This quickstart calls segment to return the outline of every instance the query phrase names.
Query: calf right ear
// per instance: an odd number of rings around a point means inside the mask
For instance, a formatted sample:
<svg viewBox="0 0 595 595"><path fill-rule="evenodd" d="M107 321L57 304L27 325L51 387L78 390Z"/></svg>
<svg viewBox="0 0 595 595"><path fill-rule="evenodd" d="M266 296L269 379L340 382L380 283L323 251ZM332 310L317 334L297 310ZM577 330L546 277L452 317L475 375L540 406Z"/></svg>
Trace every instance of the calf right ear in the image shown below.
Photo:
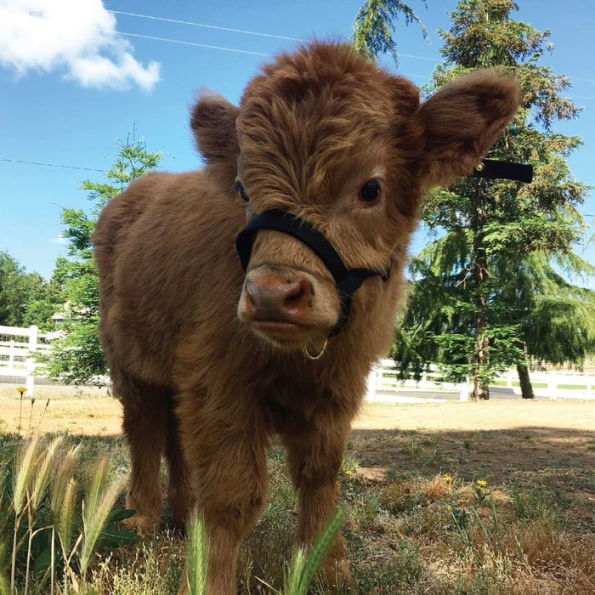
<svg viewBox="0 0 595 595"><path fill-rule="evenodd" d="M425 150L420 165L422 183L426 188L435 185L447 185L458 176L471 174L474 168L495 141L500 132L514 116L519 104L518 82L514 77L506 76L496 70L479 70L472 74L461 76L447 83L421 106L420 114L425 133Z"/></svg>
<svg viewBox="0 0 595 595"><path fill-rule="evenodd" d="M203 156L207 164L229 164L235 168L239 151L236 130L236 120L239 109L219 95L209 94L201 97L192 110L190 124L194 134L198 150Z"/></svg>

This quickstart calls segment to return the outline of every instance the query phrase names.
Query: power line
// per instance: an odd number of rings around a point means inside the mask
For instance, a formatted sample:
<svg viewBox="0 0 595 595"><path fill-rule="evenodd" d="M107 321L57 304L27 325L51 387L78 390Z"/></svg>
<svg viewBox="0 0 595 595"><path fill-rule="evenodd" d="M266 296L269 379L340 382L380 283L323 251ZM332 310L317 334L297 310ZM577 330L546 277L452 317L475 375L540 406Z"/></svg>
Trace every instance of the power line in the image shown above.
<svg viewBox="0 0 595 595"><path fill-rule="evenodd" d="M118 31L118 34L125 36L165 42L199 47L219 50L237 53L266 57L270 57L271 54L233 48L199 43L195 42L179 40L173 39L134 33Z"/></svg>
<svg viewBox="0 0 595 595"><path fill-rule="evenodd" d="M565 76L567 76L572 80L578 80L587 82L591 83L595 83L595 79L593 78L589 78L578 76L576 76L569 74Z"/></svg>
<svg viewBox="0 0 595 595"><path fill-rule="evenodd" d="M42 162L38 162L16 159L4 158L0 158L0 161L4 162L33 165L58 168L79 170L83 171L87 171L102 172L104 173L108 170L93 168L83 167L71 165L48 163Z"/></svg>
<svg viewBox="0 0 595 595"><path fill-rule="evenodd" d="M108 10L110 13L159 21L193 26L224 31L244 34L264 37L295 41L305 41L301 39L287 36L272 34L258 32L219 26L196 22L169 18L149 15L115 10Z"/></svg>
<svg viewBox="0 0 595 595"><path fill-rule="evenodd" d="M95 168L91 168L79 166L63 164L58 164L52 163L31 161L18 159L4 158L0 158L0 162L23 164L57 168L64 169L70 169L82 171L89 171L105 173L109 170ZM583 213L582 216L585 217L595 217L595 214Z"/></svg>
<svg viewBox="0 0 595 595"><path fill-rule="evenodd" d="M118 31L118 34L125 36L144 39L178 44L205 48L225 51L250 55L266 57L272 57L272 54L270 54L222 46L211 45L194 42L141 34L135 33ZM414 74L403 72L399 74L413 78L417 78L425 80L429 79L431 75Z"/></svg>
<svg viewBox="0 0 595 595"><path fill-rule="evenodd" d="M108 10L111 14L116 14L138 18L205 28L243 34L278 39L302 42L307 41L303 39L287 36L226 27L197 22L171 18L117 10ZM200 47L207 47L215 49L223 49L227 51L235 51L241 53L250 53L257 55L269 56L271 54L263 54L214 46L203 45L195 43L161 38L153 38L163 41L168 41L188 45L197 45ZM404 57L439 63L439 59L426 56L398 52L399 57ZM586 77L567 75L571 79L578 80L591 83L595 83L595 79ZM131 36L141 37L141 34L127 34Z"/></svg>
<svg viewBox="0 0 595 595"><path fill-rule="evenodd" d="M425 56L417 55L402 53L398 51L397 50L397 54L399 58L401 57L405 57L418 59L437 63L441 61L440 60L435 58Z"/></svg>
<svg viewBox="0 0 595 595"><path fill-rule="evenodd" d="M225 27L190 21L137 13L115 10L108 10L110 13L170 23L186 25L211 29L256 36L278 39L293 41L304 42L304 39L275 34L264 33L247 30ZM400 57L413 58L437 63L441 60L431 57L398 52ZM190 44L190 42L181 42L170 40L175 43L181 43ZM213 46L204 46L208 48Z"/></svg>

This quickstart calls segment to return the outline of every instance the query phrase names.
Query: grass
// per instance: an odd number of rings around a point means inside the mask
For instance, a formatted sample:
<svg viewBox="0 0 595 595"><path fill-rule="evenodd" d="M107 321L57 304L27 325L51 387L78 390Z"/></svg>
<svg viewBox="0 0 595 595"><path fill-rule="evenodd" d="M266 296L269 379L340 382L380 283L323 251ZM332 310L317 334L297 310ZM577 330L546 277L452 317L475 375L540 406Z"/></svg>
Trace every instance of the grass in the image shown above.
<svg viewBox="0 0 595 595"><path fill-rule="evenodd" d="M18 436L3 436L3 462L0 499L0 591L4 593L82 592L81 585L85 585L88 572L98 550L134 542L134 534L120 529L117 524L129 514L114 507L123 489L123 478L110 479L111 469L107 457L98 458L90 474L84 471L78 460L79 447L67 447L62 436L41 438L33 433L24 441Z"/></svg>
<svg viewBox="0 0 595 595"><path fill-rule="evenodd" d="M592 404L564 402L557 405L508 401L501 403L367 407L351 435L340 478L344 519L342 528L354 581L350 591L345 586L339 593L486 594L595 593L595 437ZM42 555L51 531L41 531L30 541L27 504L38 507L32 531L51 526L59 507L78 511L83 497L94 510L110 508L114 498L107 488L128 469L126 449L120 436L59 435L52 435L39 444L55 445L54 465L48 464L49 449L37 447L28 459L35 462L34 472L21 479L30 489L6 490L3 502L18 500L22 517L17 529L18 554L15 563L15 582L23 593L29 560L29 593L51 593ZM70 565L81 592L123 595L177 592L184 566L185 545L180 536L167 529L169 520L165 510L161 530L149 541L128 545L117 537L113 513L102 530L93 524L93 517L76 513L72 524L56 522L56 593L65 593L63 577L66 556L61 552L59 531L69 553L77 543ZM296 498L287 475L283 451L275 446L268 455L271 480L269 501L260 521L242 546L238 571L240 593L290 593L290 586L303 587L304 558L294 552ZM6 476L10 474L23 439L14 433L0 434L0 458ZM14 525L9 524L0 553L0 593L9 586ZM90 538L99 535L95 549L86 554L86 583L83 589L81 560L85 527ZM328 592L315 581L309 592L319 594ZM107 456L111 463L109 470L96 462ZM46 479L40 476L47 466L50 470ZM194 544L201 542L200 533L195 533ZM201 569L199 545L196 566ZM201 585L200 571L194 578ZM115 500L115 511L123 500Z"/></svg>

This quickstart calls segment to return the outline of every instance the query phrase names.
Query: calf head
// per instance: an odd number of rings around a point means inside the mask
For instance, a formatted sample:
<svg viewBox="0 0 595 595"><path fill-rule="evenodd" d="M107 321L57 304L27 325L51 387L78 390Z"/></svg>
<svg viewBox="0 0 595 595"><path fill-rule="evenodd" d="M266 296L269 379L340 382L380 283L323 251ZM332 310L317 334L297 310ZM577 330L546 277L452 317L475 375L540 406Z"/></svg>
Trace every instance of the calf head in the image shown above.
<svg viewBox="0 0 595 595"><path fill-rule="evenodd" d="M410 234L416 225L420 196L429 186L449 183L457 176L470 174L519 106L517 81L493 71L480 71L451 81L421 104L418 89L406 79L389 74L345 45L313 43L293 53L281 55L249 83L238 108L217 96L204 96L194 108L191 122L200 152L222 184L246 201L247 221L271 211L287 213L292 227L306 229L327 244L324 250L334 251L346 270L366 270L353 299L365 300L366 292L382 292L389 275L401 275ZM323 341L349 324L343 289L322 250L285 229L260 224L240 244L246 276L238 307L238 316L266 341L281 349L300 349ZM362 307L350 315L364 315Z"/></svg>

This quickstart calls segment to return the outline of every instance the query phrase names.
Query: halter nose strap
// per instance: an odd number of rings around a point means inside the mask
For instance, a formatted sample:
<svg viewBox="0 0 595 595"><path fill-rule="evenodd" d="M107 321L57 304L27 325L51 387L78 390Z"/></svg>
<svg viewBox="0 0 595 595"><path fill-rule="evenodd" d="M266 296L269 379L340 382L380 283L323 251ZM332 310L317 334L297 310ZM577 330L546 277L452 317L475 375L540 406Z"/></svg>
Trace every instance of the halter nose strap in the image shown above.
<svg viewBox="0 0 595 595"><path fill-rule="evenodd" d="M342 331L348 320L350 312L353 295L366 279L373 276L380 276L386 282L389 278L392 261L384 272L370 269L360 268L348 269L335 249L323 234L306 221L288 212L278 209L272 209L263 212L254 218L241 230L236 239L236 247L243 269L247 268L256 234L260 230L271 230L287 234L299 240L310 248L323 262L333 277L341 302L341 315L336 325L331 330L329 336L333 336Z"/></svg>

